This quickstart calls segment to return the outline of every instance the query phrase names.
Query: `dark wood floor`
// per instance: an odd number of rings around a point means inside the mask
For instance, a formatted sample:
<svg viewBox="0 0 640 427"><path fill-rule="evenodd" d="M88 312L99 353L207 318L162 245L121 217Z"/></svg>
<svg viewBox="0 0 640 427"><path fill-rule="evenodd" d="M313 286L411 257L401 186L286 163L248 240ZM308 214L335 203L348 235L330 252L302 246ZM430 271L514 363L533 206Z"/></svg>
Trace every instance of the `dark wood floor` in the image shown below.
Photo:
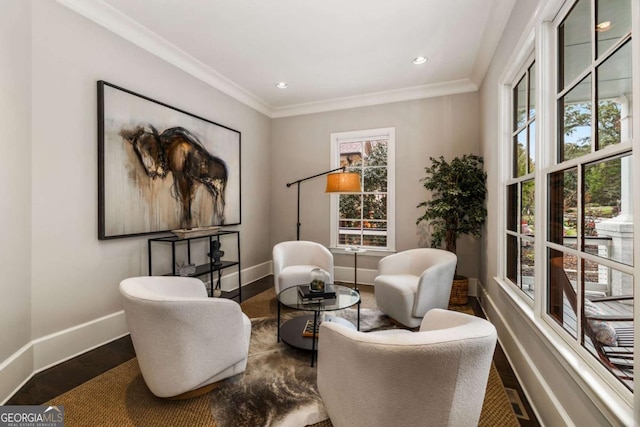
<svg viewBox="0 0 640 427"><path fill-rule="evenodd" d="M109 370L134 357L135 353L129 335L119 339L55 366L35 375L13 396L7 401L5 405L40 405L65 392ZM494 362L505 387L516 391L530 420L519 418L520 425L524 427L536 427L540 425L536 418L508 361L502 350L498 344L494 357ZM243 301L273 286L273 278L270 276L243 287ZM484 317L481 307L475 298L470 298L470 302L476 315ZM231 298L235 297L236 293L223 293L223 297Z"/></svg>

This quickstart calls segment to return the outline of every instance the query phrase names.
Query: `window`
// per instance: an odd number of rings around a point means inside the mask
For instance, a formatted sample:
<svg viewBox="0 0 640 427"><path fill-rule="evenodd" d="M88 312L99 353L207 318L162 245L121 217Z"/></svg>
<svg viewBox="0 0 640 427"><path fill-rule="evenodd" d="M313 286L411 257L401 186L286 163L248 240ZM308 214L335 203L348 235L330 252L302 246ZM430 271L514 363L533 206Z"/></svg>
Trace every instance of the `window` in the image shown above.
<svg viewBox="0 0 640 427"><path fill-rule="evenodd" d="M372 250L395 250L394 191L394 152L395 128L386 128L351 132L335 133L331 134L331 159L333 168L344 166L348 171L358 173L361 178L362 193L331 195L331 247L337 248L354 246L363 247Z"/></svg>
<svg viewBox="0 0 640 427"><path fill-rule="evenodd" d="M510 164L511 174L506 186L506 207L507 211L506 232L506 278L524 292L529 298L534 299L534 289L535 245L534 234L536 225L535 216L535 183L534 179L535 163L536 96L535 85L535 64L528 60L528 66L519 79L512 91L511 149Z"/></svg>
<svg viewBox="0 0 640 427"><path fill-rule="evenodd" d="M632 194L632 104L631 0L578 0L558 24L557 141L554 161L545 172L547 189L547 235L545 240L547 261L547 297L545 311L570 338L589 353L629 389L633 391L633 351L627 347L633 340L633 293L634 283Z"/></svg>

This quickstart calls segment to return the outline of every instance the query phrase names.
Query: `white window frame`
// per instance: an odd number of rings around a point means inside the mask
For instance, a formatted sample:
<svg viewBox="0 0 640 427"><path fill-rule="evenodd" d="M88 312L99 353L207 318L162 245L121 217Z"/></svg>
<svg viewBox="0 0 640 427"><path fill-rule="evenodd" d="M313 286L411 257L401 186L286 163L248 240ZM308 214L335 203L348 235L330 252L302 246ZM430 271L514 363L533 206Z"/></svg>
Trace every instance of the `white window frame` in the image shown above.
<svg viewBox="0 0 640 427"><path fill-rule="evenodd" d="M504 166L505 170L505 175L502 184L504 195L503 213L504 217L502 224L504 235L503 233L504 247L507 248L506 240L508 236L516 236L519 245L522 239L534 243L534 266L537 266L539 261L535 249L536 240L539 239L538 225L540 220L537 216L537 212L536 208L538 204L537 192L536 172L538 168L538 128L539 126L538 117L540 109L538 95L538 64L535 60L535 54L533 46L533 39L530 46L522 52L530 52L524 58L510 83L505 85L505 91L508 87L510 91L508 105L510 106L509 119L509 126L510 138L507 146L501 148L508 153L502 158L508 164ZM513 177L513 169L518 166L514 164L515 158L514 150L515 146L513 137L514 129L513 119L515 108L514 90L518 83L526 76L529 69L534 63L536 68L536 90L535 97L536 105L535 120L534 118L536 131L534 142L535 149L534 158L536 161L536 166L533 172L517 177ZM528 236L522 233L520 224L516 224L517 230L515 232L508 230L507 225L506 209L509 203L507 199L506 192L508 187L515 184L520 191L522 183L526 182L531 180L534 182L535 194L534 198L535 202L534 206L536 223L536 237ZM507 277L506 264L506 249L504 253L505 257L502 278L516 289L521 295L525 296L524 300L528 305L533 306L533 301L536 297L535 290L537 286L536 278L537 270L534 274L534 296L529 295L516 283ZM517 195L517 200L516 209L518 218L520 218L521 212L521 190ZM520 276L521 260L517 259L518 276ZM526 114L527 116L526 121L529 121L527 108ZM526 125L524 129L527 130L530 126ZM520 254L520 246L517 253ZM505 160L506 156L510 160Z"/></svg>
<svg viewBox="0 0 640 427"><path fill-rule="evenodd" d="M395 224L395 127L383 128L354 131L331 133L330 137L331 155L331 169L340 168L340 159L339 144L346 142L355 142L364 140L379 139L387 139L387 246L379 249L368 247L365 254L388 253L395 252L396 245ZM338 210L339 194L330 194L330 247L332 251L337 252L344 251L346 246L338 244L338 225L339 217Z"/></svg>
<svg viewBox="0 0 640 427"><path fill-rule="evenodd" d="M591 259L596 262L634 276L634 295L637 295L638 283L636 272L640 269L637 252L638 244L638 224L634 221L634 266L627 266L616 264L605 258L592 257L579 250L574 250L547 240L549 226L547 212L549 202L548 185L548 177L551 173L576 167L579 171L582 165L629 151L630 155L636 152L633 163L638 164L637 149L633 150L638 144L638 136L634 130L632 140L607 147L571 160L557 161L558 144L560 143L558 136L558 63L559 59L558 44L558 27L579 0L570 0L565 3L555 18L546 28L548 41L552 43L542 60L547 62L546 72L551 74L544 83L547 96L543 101L551 114L545 124L549 131L546 135L545 141L541 143L545 149L545 162L541 167L536 169L536 180L542 183L540 209L541 221L544 225L544 234L536 243L539 249L536 253L540 260L540 269L536 270L536 274L540 274L541 285L543 292L538 297L537 313L549 330L553 330L558 338L565 342L585 366L590 368L591 372L596 374L601 394L605 386L627 404L632 405L636 393L640 399L640 389L635 393L631 392L617 379L591 354L580 344L579 339L570 336L547 311L548 296L547 291L547 248L556 249L564 253L573 253L584 259ZM637 58L633 59L633 93L638 91L638 79ZM632 19L632 42L638 45L638 38L633 36L637 30L633 25L638 15ZM639 114L636 110L633 115L633 128L637 129ZM595 75L593 61L588 67L592 80ZM634 325L638 310L634 301ZM592 125L591 143L593 143L595 129ZM596 79L592 81L592 92L597 83ZM638 207L638 198L636 198L634 208ZM581 330L579 318L577 328ZM580 207L577 215L582 216ZM639 330L636 325L634 333ZM637 49L632 55L637 55ZM586 70L580 74L585 75ZM595 27L593 20L591 25ZM637 179L637 167L635 177Z"/></svg>
<svg viewBox="0 0 640 427"><path fill-rule="evenodd" d="M559 363L593 401L605 418L616 424L633 424L633 406L640 406L640 389L632 394L594 358L572 339L567 339L567 335L546 312L547 290L546 256L547 216L547 174L553 170L566 169L571 161L555 166L557 123L557 25L570 9L574 1L548 0L542 2L537 14L531 20L506 63L509 64L498 81L499 173L500 192L498 197L499 207L497 215L500 226L496 228L497 250L495 281L513 305L513 309L531 328L555 357L550 363ZM535 45L537 99L536 106L536 148L535 191L536 203L535 298L532 302L506 278L506 237L506 183L511 177L512 86ZM632 31L633 73L633 93L640 93L640 25L640 3L632 2ZM634 182L638 182L640 174L640 132L635 131L631 143L636 154L633 158ZM640 277L640 250L634 250L634 277ZM634 248L640 248L640 220L634 223ZM640 129L640 114L633 114L633 129ZM640 212L640 198L636 197L634 201L634 212ZM635 280L634 294L639 294L640 280ZM607 148L612 152L624 151L624 147ZM640 336L640 327L635 321L635 335ZM633 306L636 314L640 313L640 303ZM640 339L636 345L636 351L640 350Z"/></svg>
<svg viewBox="0 0 640 427"><path fill-rule="evenodd" d="M500 80L500 175L500 201L498 237L499 246L497 263L498 281L511 289L510 293L527 313L532 317L535 300L540 298L538 290L540 286L539 278L541 273L539 258L538 243L541 230L541 221L539 205L540 189L538 176L542 167L541 148L541 111L546 110L546 105L542 104L540 85L542 72L535 44L535 32L533 28L509 62L510 66L505 72ZM536 119L535 152L536 166L533 174L535 186L535 200L536 236L535 241L534 298L527 296L520 287L507 278L506 258L507 224L507 188L510 184L531 178L531 173L522 177L513 178L513 107L513 90L528 68L535 61L536 67Z"/></svg>

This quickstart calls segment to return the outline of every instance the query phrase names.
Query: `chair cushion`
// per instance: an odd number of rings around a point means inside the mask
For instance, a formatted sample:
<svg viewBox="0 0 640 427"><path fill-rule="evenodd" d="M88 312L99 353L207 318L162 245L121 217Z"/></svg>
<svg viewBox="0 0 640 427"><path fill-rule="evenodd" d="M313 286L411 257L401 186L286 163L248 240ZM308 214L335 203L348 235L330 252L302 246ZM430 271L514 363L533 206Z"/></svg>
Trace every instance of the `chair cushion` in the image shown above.
<svg viewBox="0 0 640 427"><path fill-rule="evenodd" d="M417 291L419 281L419 277L411 274L391 274L387 275L380 275L375 278L375 286L381 285L390 287L401 294L415 294Z"/></svg>
<svg viewBox="0 0 640 427"><path fill-rule="evenodd" d="M589 300L585 298L584 306L585 316L590 325L590 326L594 333L597 340L603 344L610 346L617 346L617 334L615 328L608 322L595 319L589 319L589 316L607 314L595 304Z"/></svg>
<svg viewBox="0 0 640 427"><path fill-rule="evenodd" d="M419 277L409 274L388 274L375 277L375 291L376 303L379 309L397 321L408 327L415 327L419 326L422 318L413 317L413 310L419 279Z"/></svg>

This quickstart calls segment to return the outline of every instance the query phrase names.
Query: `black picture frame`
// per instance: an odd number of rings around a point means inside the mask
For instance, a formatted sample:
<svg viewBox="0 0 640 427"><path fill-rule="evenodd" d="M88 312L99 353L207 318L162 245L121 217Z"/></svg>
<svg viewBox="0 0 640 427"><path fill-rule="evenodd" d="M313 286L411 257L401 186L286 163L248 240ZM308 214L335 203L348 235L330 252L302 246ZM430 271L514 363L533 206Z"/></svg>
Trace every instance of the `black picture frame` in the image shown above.
<svg viewBox="0 0 640 427"><path fill-rule="evenodd" d="M220 225L241 225L241 132L107 82L100 79L97 83L98 113L98 238L102 240L161 233L172 230Z"/></svg>

